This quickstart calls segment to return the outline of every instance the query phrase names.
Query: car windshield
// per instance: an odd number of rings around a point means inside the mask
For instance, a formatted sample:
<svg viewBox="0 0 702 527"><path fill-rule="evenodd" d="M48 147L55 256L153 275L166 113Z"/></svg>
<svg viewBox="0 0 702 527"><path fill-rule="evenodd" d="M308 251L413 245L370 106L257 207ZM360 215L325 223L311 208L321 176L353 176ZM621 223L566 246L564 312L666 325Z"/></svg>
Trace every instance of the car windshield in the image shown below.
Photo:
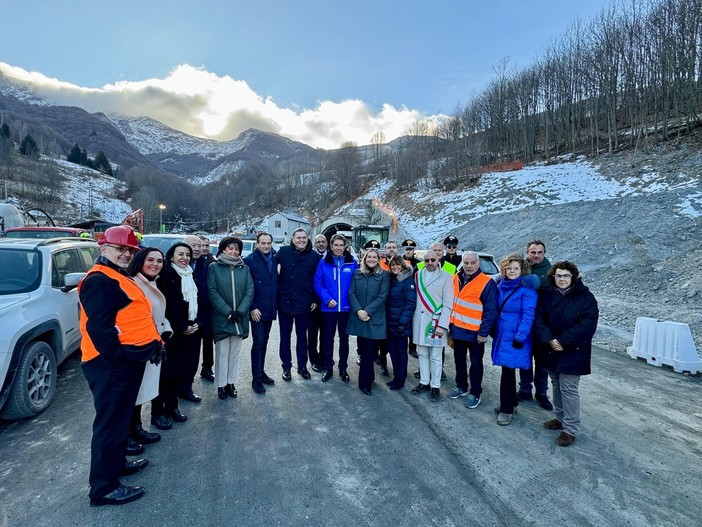
<svg viewBox="0 0 702 527"><path fill-rule="evenodd" d="M481 255L480 258L480 267L482 272L486 274L491 275L498 274L499 270L497 266L492 258L488 258Z"/></svg>
<svg viewBox="0 0 702 527"><path fill-rule="evenodd" d="M35 290L39 285L41 277L41 256L38 251L30 250L0 249L0 271L2 274L2 279L0 279L0 295L5 295L23 293Z"/></svg>
<svg viewBox="0 0 702 527"><path fill-rule="evenodd" d="M38 238L43 239L67 237L74 237L74 232L60 229L52 230L40 230L24 229L22 230L9 231L5 234L7 238L29 238L36 239Z"/></svg>

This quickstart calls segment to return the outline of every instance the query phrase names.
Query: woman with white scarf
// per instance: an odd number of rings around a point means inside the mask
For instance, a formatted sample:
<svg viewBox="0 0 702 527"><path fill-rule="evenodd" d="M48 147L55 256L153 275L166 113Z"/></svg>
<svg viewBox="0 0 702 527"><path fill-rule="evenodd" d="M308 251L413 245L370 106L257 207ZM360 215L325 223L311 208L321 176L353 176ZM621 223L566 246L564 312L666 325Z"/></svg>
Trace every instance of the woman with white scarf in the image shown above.
<svg viewBox="0 0 702 527"><path fill-rule="evenodd" d="M176 243L167 251L163 271L157 280L158 287L166 299L166 317L171 324L173 335L166 343L167 359L163 364L161 375L159 395L152 401L152 423L160 429L170 429L170 420L183 423L188 418L178 409L178 395L185 365L192 361L193 356L199 359L200 347L199 327L195 321L197 317L197 289L192 274L192 270L189 264L192 258L192 248L184 243Z"/></svg>
<svg viewBox="0 0 702 527"><path fill-rule="evenodd" d="M238 394L235 384L238 374L240 353L242 340L249 336L249 317L254 295L254 285L249 269L244 263L241 257L243 242L239 237L225 237L220 241L216 260L208 267L208 291L212 312L212 322L215 344L215 383L218 388L218 399L236 398Z"/></svg>

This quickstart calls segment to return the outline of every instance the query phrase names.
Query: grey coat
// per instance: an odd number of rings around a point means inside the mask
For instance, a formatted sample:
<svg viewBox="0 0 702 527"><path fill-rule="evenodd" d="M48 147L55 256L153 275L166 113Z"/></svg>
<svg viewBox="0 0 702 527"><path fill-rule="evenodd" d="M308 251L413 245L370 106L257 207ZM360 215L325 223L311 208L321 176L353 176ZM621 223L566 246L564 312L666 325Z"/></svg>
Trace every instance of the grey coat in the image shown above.
<svg viewBox="0 0 702 527"><path fill-rule="evenodd" d="M389 272L373 273L365 274L358 268L354 273L349 291L350 313L347 329L347 334L373 339L381 340L386 338L386 319L385 304L389 289ZM370 320L366 322L361 321L356 314L360 310L366 310L370 316Z"/></svg>

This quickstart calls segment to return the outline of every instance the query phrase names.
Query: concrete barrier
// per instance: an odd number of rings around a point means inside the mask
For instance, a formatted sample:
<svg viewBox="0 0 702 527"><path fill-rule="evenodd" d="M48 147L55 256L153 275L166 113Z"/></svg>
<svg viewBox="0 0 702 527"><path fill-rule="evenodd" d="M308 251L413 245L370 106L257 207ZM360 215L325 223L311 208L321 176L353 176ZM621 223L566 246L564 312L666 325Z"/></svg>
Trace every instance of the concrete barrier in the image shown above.
<svg viewBox="0 0 702 527"><path fill-rule="evenodd" d="M644 358L648 364L658 366L667 365L672 367L675 372L689 372L694 374L702 370L702 360L697 352L691 332L687 324L669 321L661 321L656 319L644 317L637 317L633 345L627 348L628 354L633 358Z"/></svg>

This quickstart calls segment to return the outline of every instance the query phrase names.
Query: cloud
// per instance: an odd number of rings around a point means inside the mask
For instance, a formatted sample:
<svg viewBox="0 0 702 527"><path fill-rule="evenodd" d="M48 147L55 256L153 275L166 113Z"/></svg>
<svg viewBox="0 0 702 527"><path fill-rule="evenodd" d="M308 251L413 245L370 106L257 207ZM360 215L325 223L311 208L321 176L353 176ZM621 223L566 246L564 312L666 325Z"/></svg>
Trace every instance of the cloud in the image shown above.
<svg viewBox="0 0 702 527"><path fill-rule="evenodd" d="M219 76L204 69L186 65L177 66L165 79L150 79L139 81L122 81L99 88L86 88L0 62L0 73L12 81L26 85L38 95L55 104L79 106L90 112L120 113L129 115L151 117L173 128L195 136L221 140L231 140L250 127L279 134L315 147L336 148L346 141L353 141L360 145L367 144L375 132L383 132L387 142L403 135L414 122L426 118L420 112L403 107L399 109L387 104L375 113L361 100L332 101L322 100L312 109L295 109L280 107L270 98L255 93L246 82L226 76Z"/></svg>

